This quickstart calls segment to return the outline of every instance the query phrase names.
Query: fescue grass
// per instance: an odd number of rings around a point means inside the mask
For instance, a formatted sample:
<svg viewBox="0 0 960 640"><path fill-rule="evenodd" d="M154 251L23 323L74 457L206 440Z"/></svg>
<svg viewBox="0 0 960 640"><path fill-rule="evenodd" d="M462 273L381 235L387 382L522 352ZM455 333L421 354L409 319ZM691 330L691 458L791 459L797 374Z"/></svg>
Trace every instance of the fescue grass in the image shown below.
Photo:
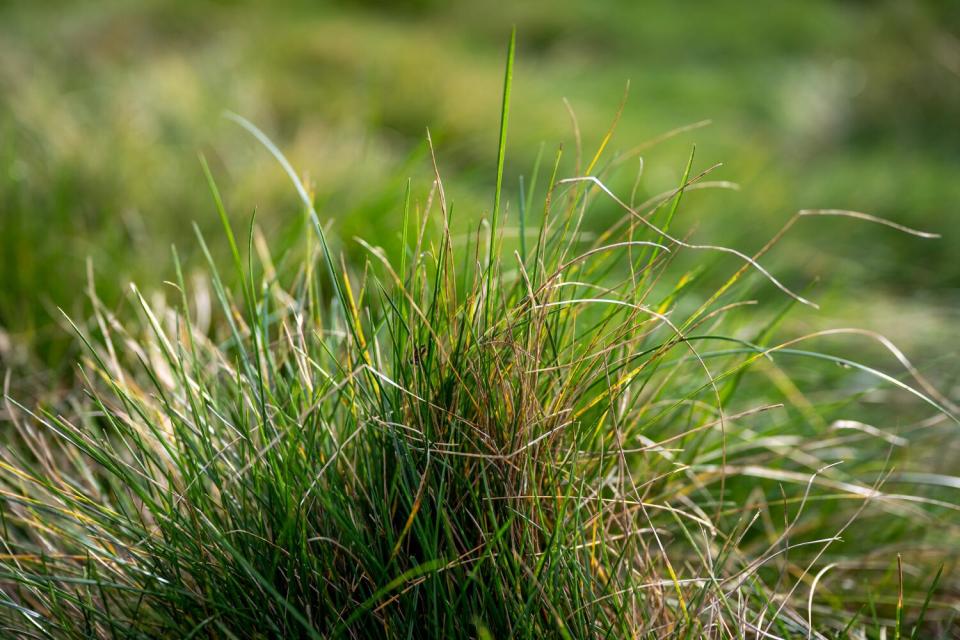
<svg viewBox="0 0 960 640"><path fill-rule="evenodd" d="M956 408L881 336L847 329L783 337L780 322L812 296L782 283L761 264L782 234L752 256L703 243L673 228L687 191L708 184L692 153L679 187L638 205L606 188L605 139L580 176L558 176L562 151L541 158L519 198L509 199L502 183L510 83L508 63L492 214L456 249L451 227L460 215L479 222L477 212L456 212L437 173L427 201L415 202L408 187L397 219L403 250L397 261L359 239L366 261L346 265L314 210L310 190L262 132L234 116L278 158L304 203L302 242L273 254L253 219L245 233L234 232L210 170L203 164L233 259L228 271L209 255L207 279L188 283L179 259L166 295L129 294L136 313L117 312L101 302L91 281L89 319L71 322L84 345L85 399L64 407L34 409L5 396L17 437L0 455L3 549L0 558L0 623L4 633L37 638L547 637L658 638L928 637L948 633L956 614L957 480L910 457L912 447L956 432ZM887 372L824 349L835 336L875 341L887 355ZM582 222L600 202L617 204L621 218L598 237L582 232ZM862 220L816 220L825 226L887 222L850 211L803 212L786 225L814 214ZM760 309L749 296L758 288L781 290L783 301ZM514 218L526 233L515 247L500 233ZM702 284L720 278L712 295L702 295Z"/></svg>
<svg viewBox="0 0 960 640"><path fill-rule="evenodd" d="M13 389L65 384L78 353L70 334L57 326L59 306L76 318L84 315L85 258L95 255L100 298L112 308L121 303L128 279L155 284L174 242L189 270L201 256L189 230L192 220L200 224L218 261L227 257L194 156L200 147L223 185L233 224L242 229L253 205L274 249L284 245L276 237L296 215L297 200L269 159L218 117L225 105L263 126L309 180L317 206L334 226L350 262L363 259L351 237L358 234L398 257L397 221L384 214L398 190L391 182L413 175L415 189L427 184L423 127L431 125L445 183L466 220L489 208L504 34L516 22L521 34L511 149L504 183L512 197L519 167L528 172L541 142L565 140L570 159L574 146L562 97L576 109L585 147L592 152L629 77L632 96L608 155L673 128L709 119L715 123L696 132L701 167L722 159L744 191L697 198L696 214L704 239L739 247L756 247L777 230L783 217L798 205L854 207L922 228L943 228L959 199L960 87L955 75L960 4L953 2L838 3L831 0L784 3L760 12L751 0L730 0L681 11L669 0L625 4L619 0L511 0L373 3L368 0L247 2L144 0L102 0L96 3L15 1L0 4L0 368L17 368ZM906 302L931 328L920 333L872 322L886 314L874 309L867 323L886 332L918 356L941 352L933 333L948 331L960 281L960 233L926 244L867 225L849 233L819 233L820 225L805 225L776 253L777 274L802 283L816 274L832 274L835 288L865 291L870 307ZM684 137L652 151L639 200L677 185L688 148ZM591 232L602 232L609 207L584 221ZM855 317L861 307L838 294L844 306L830 311ZM858 251L868 241L876 250Z"/></svg>

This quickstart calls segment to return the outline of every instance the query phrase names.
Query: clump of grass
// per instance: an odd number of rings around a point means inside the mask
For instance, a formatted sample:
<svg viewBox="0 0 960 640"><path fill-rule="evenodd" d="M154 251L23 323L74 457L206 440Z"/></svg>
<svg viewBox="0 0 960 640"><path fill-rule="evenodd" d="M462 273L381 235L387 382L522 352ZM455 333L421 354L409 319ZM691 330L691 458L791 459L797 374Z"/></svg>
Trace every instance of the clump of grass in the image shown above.
<svg viewBox="0 0 960 640"><path fill-rule="evenodd" d="M73 324L85 345L88 402L67 411L34 410L5 398L18 437L1 455L3 553L0 559L0 620L6 632L26 637L108 638L419 637L811 637L922 633L947 627L958 600L929 567L955 566L957 506L941 495L956 480L945 475L895 476L910 447L950 423L953 408L891 344L879 339L901 366L902 377L803 346L841 331L774 341L786 312L808 299L778 281L759 261L780 236L753 256L692 241L671 228L686 191L705 182L691 160L677 189L634 207L608 190L599 161L608 136L582 176L560 179L561 153L534 172L516 206L522 241L515 249L500 237L509 213L501 197L510 76L508 66L495 202L490 221L454 250L454 213L438 174L426 203L405 197L401 229L404 251L395 263L372 245L366 263L349 267L338 259L295 172L260 131L241 120L279 159L304 201L305 244L273 256L253 223L243 240L231 228L211 176L210 182L233 254L234 289L210 257L208 287L188 284L177 258L173 302L131 291L138 318L120 318L91 294L91 321ZM623 218L593 239L580 228L592 205L612 198ZM718 255L736 266L715 291L705 294L700 282L729 263L682 269L682 254ZM757 285L782 289L785 303L769 314L739 296ZM823 390L809 395L788 374L791 359ZM879 412L860 402L878 387L896 392ZM219 320L210 331L197 323L210 297L219 304ZM888 432L892 414L919 419ZM886 490L885 482L912 482L910 492ZM922 539L921 531L936 526L940 538Z"/></svg>

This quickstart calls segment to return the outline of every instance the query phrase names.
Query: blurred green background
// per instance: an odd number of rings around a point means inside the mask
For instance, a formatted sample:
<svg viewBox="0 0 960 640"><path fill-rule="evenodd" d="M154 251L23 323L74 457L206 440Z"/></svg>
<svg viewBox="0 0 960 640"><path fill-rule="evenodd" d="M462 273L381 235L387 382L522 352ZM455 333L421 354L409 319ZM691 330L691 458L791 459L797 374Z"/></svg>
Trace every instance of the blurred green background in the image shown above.
<svg viewBox="0 0 960 640"><path fill-rule="evenodd" d="M699 238L753 252L799 208L834 207L864 211L944 235L927 242L880 227L836 219L803 220L769 262L792 287L821 278L816 294L826 311L803 317L806 324L849 322L885 332L926 354L928 368L956 353L960 259L960 2L938 2L617 2L610 0L535 2L305 2L17 1L0 2L0 359L8 366L57 371L72 359L72 339L57 320L57 307L82 315L87 259L92 259L101 295L114 306L131 279L152 290L171 276L170 243L193 265L200 265L190 223L196 222L219 251L224 244L197 154L207 157L234 221L244 229L253 211L272 243L296 232L300 218L295 193L273 160L238 126L222 118L223 109L237 112L263 127L314 187L320 213L348 253L358 252L354 234L397 252L404 181L410 176L422 194L430 175L424 132L430 127L446 189L465 228L474 228L491 205L505 44L512 24L518 27L518 52L507 164L508 197L515 206L519 175L527 174L542 144L549 159L560 142L566 146L564 172L573 175L576 144L564 97L578 118L584 156L591 157L615 114L629 79L629 98L607 157L682 126L708 119L713 122L648 150L638 198L676 186L693 144L697 145L695 171L723 161L711 178L738 182L742 190L692 192L678 223ZM619 191L629 193L637 160L612 179ZM601 207L589 223L601 226L616 214Z"/></svg>

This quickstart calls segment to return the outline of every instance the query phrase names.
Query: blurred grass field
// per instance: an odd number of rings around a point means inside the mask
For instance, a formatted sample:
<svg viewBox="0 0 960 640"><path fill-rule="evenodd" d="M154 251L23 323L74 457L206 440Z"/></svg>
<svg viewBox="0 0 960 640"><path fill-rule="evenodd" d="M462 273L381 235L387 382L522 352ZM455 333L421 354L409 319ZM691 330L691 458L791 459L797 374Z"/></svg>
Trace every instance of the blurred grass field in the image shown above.
<svg viewBox="0 0 960 640"><path fill-rule="evenodd" d="M582 476L582 505L626 494L609 479L665 483L657 499L669 507L649 531L667 530L687 576L702 564L732 580L723 554L691 536L672 510L679 505L721 529L755 584L699 602L705 620L734 593L760 619L791 604L783 637L815 637L794 587L775 608L787 576L810 590L809 618L819 578L836 567L817 611L843 637L884 637L903 622L951 633L959 614L956 404L960 396L960 4L953 2L532 2L272 2L113 0L85 3L0 0L0 363L5 413L0 414L2 518L11 549L0 563L1 612L25 625L41 619L66 637L83 637L80 615L102 616L100 637L204 628L208 605L238 634L351 628L347 635L500 630L538 638L561 618L542 603L581 610L612 597L606 590L669 575L677 591L611 613L604 604L578 622L583 636L608 614L610 635L637 628L648 613L692 637L715 627L692 624L673 567L638 561L631 567L593 553L632 556L615 507L599 506L590 527L538 506L524 516L522 497L548 502ZM671 237L667 246L612 254L633 242L636 223L599 190L571 178L593 172L630 204L667 193L672 206L649 213L678 238L758 254L775 279L729 250L699 251ZM502 247L479 256L494 200L506 39L515 25L518 41L504 173ZM77 548L102 560L130 591L150 595L154 622L135 628L140 602L73 597L93 584ZM170 539L138 559L191 575L162 595L111 547L158 541L152 518L169 526ZM524 464L564 469L529 497L507 464L529 445ZM442 215L427 215L415 244L404 211L408 187L416 223L436 184L428 135L443 184ZM260 127L301 174L311 196L302 198L244 121ZM771 252L761 249L800 209L865 211L893 225L835 216L801 217ZM528 593L528 560L557 552L553 591ZM832 544L827 556L807 549L759 570L787 534ZM460 452L396 444L403 421ZM223 509L220 473L246 481L243 508ZM721 344L707 355L723 388L696 375L699 342ZM539 403L577 417L543 434ZM489 562L481 578L452 562L483 548ZM277 543L235 549L224 541L243 529ZM401 274L394 283L360 239L382 248ZM738 538L742 515L755 508L765 533ZM621 421L640 446L613 462ZM433 605L418 599L419 571L444 566L428 583ZM476 506L507 497L519 499L513 516ZM303 504L330 465L322 508ZM234 451L230 423L260 434ZM321 253L307 221L312 202L322 222ZM371 612L365 611L408 577L417 582ZM518 512L519 547L499 537ZM315 585L353 570L354 579L329 580L336 597L322 597ZM610 302L613 311L567 311L567 306ZM222 225L214 185L242 247ZM545 178L560 145L564 151L555 184ZM549 246L548 270L525 252ZM382 435L360 433L370 415L384 427ZM941 235L933 239L896 231L897 224ZM725 431L724 410L749 418ZM58 520L47 540L43 507ZM260 609L263 583L277 599ZM706 181L670 192L706 170ZM462 414L475 431L449 427ZM638 226L646 241L669 237ZM516 450L518 424L531 439ZM209 263L192 225L211 246ZM124 490L144 484L128 506ZM306 542L340 541L319 551ZM118 528L115 508L131 518Z"/></svg>
<svg viewBox="0 0 960 640"><path fill-rule="evenodd" d="M262 126L308 176L321 210L349 253L357 232L389 249L397 247L397 208L405 179L429 175L424 139L429 126L445 181L462 212L488 208L504 34L516 23L520 45L506 188L515 193L519 174L528 173L539 145L576 147L565 97L578 122L584 153L591 153L608 128L629 80L629 97L610 149L623 152L676 128L708 120L712 123L649 150L640 196L673 187L695 142L698 168L724 162L714 178L738 182L742 190L717 192L698 200L697 234L747 250L755 249L798 208L835 207L864 211L944 234L941 241L919 243L882 228L853 228L844 223L804 224L795 230L781 266L796 286L822 277L821 295L884 330L914 337L921 333L888 321L882 309L907 298L930 330L952 320L960 277L960 211L960 6L951 2L775 2L758 9L751 2L689 3L679 10L670 3L562 2L240 3L238 2L7 2L0 5L0 318L6 363L37 357L47 366L58 367L70 342L56 323L56 309L81 310L88 257L99 275L106 300L114 302L128 279L166 278L170 243L189 253L192 221L209 232L217 222L196 156L205 154L223 184L234 222L244 225L255 207L260 224L280 235L297 207L279 171L220 113L234 110Z"/></svg>

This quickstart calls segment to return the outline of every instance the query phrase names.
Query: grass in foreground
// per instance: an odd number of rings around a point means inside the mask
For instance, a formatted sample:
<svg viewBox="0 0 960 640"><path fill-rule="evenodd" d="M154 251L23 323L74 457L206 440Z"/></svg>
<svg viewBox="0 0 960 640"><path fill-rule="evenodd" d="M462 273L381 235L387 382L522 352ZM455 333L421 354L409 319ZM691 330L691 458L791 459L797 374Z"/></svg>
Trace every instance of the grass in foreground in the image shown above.
<svg viewBox="0 0 960 640"><path fill-rule="evenodd" d="M679 189L636 205L606 189L601 147L580 177L558 179L559 158L540 161L514 208L521 241L514 248L502 239L508 208L500 202L508 89L493 216L459 248L450 231L455 215L438 175L427 203L403 203L403 253L397 264L370 245L368 261L351 269L335 256L297 174L258 130L244 123L276 155L294 181L305 207L305 244L272 256L253 223L244 238L234 235L210 179L234 257L236 288L228 289L212 257L207 281L188 286L178 262L173 303L132 292L138 318L119 318L91 292L91 321L75 325L85 345L88 401L59 411L31 410L6 397L17 440L0 454L3 544L0 560L0 626L21 637L116 638L181 637L609 637L923 637L948 632L956 614L957 508L949 493L958 480L916 463L910 452L952 432L954 410L892 344L852 329L775 341L782 318L805 297L776 280L758 262L780 236L752 257L673 235L672 224L687 190L709 184L689 164ZM839 334L877 340L903 374L889 374L807 346ZM613 200L623 216L598 238L581 233L581 222L596 202ZM758 285L782 288L785 304L771 312L759 311L746 295ZM701 297L695 285L732 266L713 295ZM724 259L683 267L684 254ZM848 212L806 212L861 218Z"/></svg>

